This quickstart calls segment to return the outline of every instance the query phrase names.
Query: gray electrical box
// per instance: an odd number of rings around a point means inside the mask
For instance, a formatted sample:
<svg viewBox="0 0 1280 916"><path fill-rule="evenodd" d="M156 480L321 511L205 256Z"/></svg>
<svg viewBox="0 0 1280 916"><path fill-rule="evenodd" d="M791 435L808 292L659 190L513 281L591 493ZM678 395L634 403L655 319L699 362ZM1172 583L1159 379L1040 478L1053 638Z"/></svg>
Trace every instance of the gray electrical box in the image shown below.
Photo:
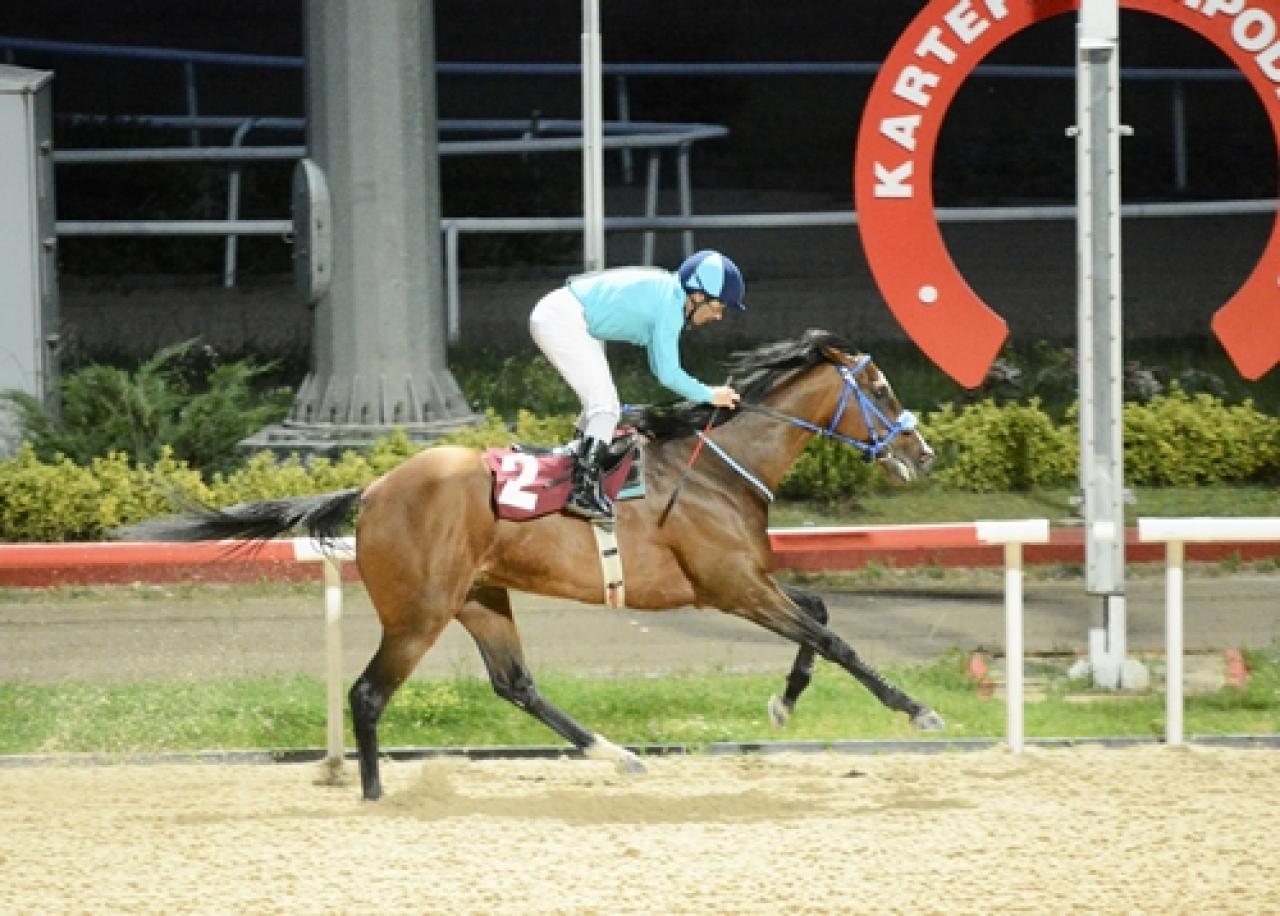
<svg viewBox="0 0 1280 916"><path fill-rule="evenodd" d="M54 73L0 65L0 391L17 389L42 400L51 409L56 409L56 393L59 314L58 301L51 84ZM13 450L16 436L12 416L0 410L0 454Z"/></svg>
<svg viewBox="0 0 1280 916"><path fill-rule="evenodd" d="M292 210L294 230L294 271L296 287L305 304L314 306L330 289L332 272L332 205L327 183L322 169L312 160L303 157L296 165L292 184Z"/></svg>

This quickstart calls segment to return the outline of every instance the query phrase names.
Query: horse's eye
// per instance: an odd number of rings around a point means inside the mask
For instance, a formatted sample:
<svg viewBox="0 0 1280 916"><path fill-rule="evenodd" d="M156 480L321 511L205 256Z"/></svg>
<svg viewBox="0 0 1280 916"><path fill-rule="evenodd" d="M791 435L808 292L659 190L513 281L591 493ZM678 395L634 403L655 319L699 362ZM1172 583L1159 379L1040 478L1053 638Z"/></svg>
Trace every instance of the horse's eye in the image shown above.
<svg viewBox="0 0 1280 916"><path fill-rule="evenodd" d="M890 386L884 381L879 381L873 387L873 391L876 398L881 400L885 400L890 396L891 392Z"/></svg>

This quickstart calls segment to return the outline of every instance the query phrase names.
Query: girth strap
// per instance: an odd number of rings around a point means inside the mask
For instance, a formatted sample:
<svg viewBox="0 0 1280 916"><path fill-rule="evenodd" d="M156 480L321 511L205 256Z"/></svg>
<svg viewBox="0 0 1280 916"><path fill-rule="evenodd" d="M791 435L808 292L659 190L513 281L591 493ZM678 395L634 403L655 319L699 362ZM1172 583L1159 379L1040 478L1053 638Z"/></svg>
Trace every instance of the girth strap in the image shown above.
<svg viewBox="0 0 1280 916"><path fill-rule="evenodd" d="M593 520L591 526L597 545L600 558L604 588L603 598L606 606L617 609L625 606L625 589L621 559L616 537L616 525L611 522L602 522Z"/></svg>

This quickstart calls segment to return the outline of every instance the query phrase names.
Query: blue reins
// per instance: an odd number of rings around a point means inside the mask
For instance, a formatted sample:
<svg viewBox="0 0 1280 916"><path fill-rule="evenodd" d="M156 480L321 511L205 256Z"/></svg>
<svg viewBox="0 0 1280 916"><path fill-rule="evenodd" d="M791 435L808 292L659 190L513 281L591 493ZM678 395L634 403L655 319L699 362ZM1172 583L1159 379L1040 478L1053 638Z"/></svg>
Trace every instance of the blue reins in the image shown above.
<svg viewBox="0 0 1280 916"><path fill-rule="evenodd" d="M898 434L914 432L918 422L911 411L903 410L896 420L890 420L858 383L856 375L864 369L871 359L870 355L863 354L854 366L832 365L843 380L843 387L837 407L829 424L823 427L802 418L785 414L761 404L740 404L739 408L763 413L819 435L857 448L869 462L878 460ZM864 442L836 431L849 406L851 399L855 399L870 437Z"/></svg>

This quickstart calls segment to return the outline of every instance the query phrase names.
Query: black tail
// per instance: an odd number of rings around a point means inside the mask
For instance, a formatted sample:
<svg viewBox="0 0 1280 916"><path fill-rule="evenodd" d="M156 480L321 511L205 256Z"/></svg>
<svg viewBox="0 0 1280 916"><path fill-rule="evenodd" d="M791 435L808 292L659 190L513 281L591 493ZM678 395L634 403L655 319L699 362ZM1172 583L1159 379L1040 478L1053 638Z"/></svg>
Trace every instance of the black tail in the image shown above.
<svg viewBox="0 0 1280 916"><path fill-rule="evenodd" d="M175 541L186 542L237 538L260 542L297 528L304 528L310 536L321 543L331 542L341 535L343 526L361 497L363 486L325 494L239 504L223 509L200 506L184 514L148 520L119 528L112 532L115 539L139 541Z"/></svg>

